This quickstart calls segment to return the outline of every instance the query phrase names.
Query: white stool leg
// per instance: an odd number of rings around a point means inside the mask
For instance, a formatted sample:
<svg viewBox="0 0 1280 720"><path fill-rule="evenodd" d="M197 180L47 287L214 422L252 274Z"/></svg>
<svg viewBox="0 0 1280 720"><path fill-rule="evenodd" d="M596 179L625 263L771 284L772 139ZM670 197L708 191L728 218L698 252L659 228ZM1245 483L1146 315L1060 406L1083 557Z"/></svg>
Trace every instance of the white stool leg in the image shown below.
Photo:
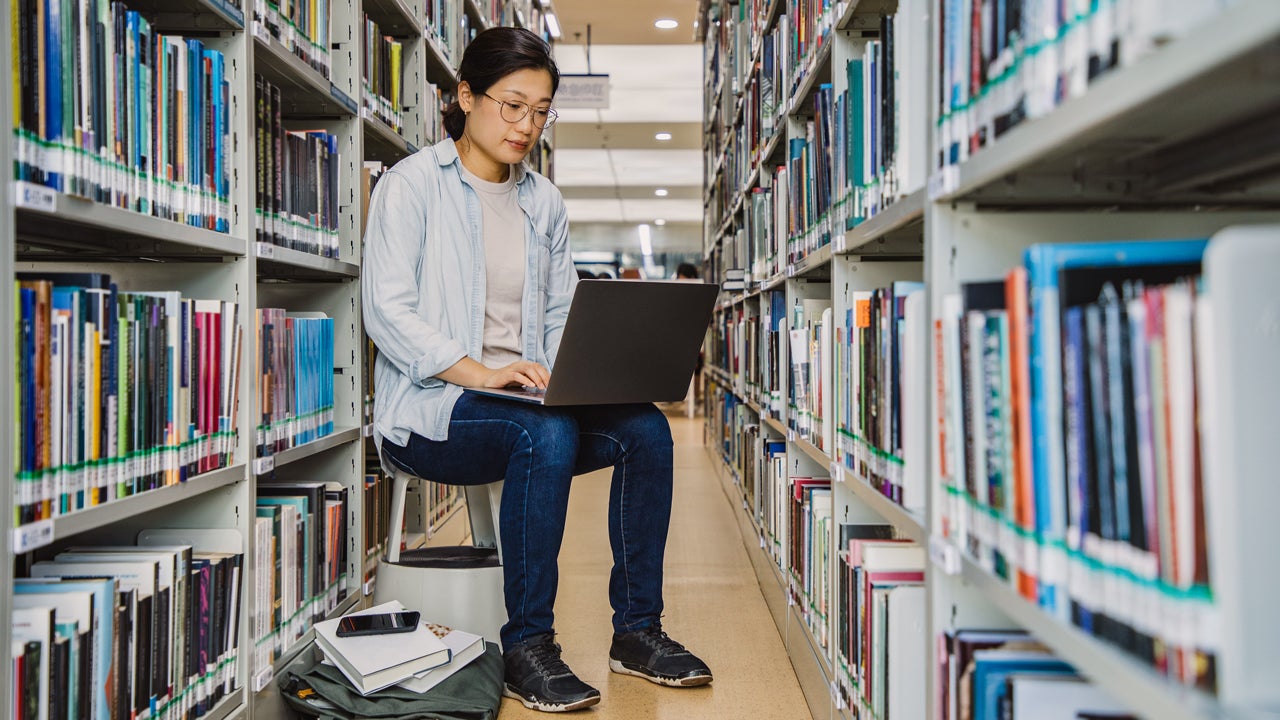
<svg viewBox="0 0 1280 720"><path fill-rule="evenodd" d="M392 472L391 476L393 480L392 503L390 517L390 523L387 553L387 560L391 563L399 562L401 547L408 478L403 472Z"/></svg>

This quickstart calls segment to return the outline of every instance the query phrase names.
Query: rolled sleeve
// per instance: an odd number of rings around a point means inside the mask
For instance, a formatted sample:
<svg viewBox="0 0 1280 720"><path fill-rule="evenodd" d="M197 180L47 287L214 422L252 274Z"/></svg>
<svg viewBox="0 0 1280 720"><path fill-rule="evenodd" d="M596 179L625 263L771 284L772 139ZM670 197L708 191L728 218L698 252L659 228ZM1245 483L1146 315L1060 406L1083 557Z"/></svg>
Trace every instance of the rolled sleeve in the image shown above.
<svg viewBox="0 0 1280 720"><path fill-rule="evenodd" d="M441 382L433 377L467 356L464 345L425 320L419 313L419 276L427 239L425 206L420 195L404 175L392 168L378 183L371 199L365 241L362 289L362 304L365 330L383 356L416 385L425 386Z"/></svg>

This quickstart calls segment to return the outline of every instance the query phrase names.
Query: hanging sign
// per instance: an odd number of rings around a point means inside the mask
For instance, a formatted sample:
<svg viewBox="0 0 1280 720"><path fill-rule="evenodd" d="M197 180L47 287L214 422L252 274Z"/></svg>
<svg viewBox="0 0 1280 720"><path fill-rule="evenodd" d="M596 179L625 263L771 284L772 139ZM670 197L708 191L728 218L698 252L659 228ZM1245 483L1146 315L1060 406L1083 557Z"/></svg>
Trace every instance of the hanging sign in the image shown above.
<svg viewBox="0 0 1280 720"><path fill-rule="evenodd" d="M566 75L561 76L560 84L555 96L554 107L561 109L609 109L609 75L592 74L588 75Z"/></svg>

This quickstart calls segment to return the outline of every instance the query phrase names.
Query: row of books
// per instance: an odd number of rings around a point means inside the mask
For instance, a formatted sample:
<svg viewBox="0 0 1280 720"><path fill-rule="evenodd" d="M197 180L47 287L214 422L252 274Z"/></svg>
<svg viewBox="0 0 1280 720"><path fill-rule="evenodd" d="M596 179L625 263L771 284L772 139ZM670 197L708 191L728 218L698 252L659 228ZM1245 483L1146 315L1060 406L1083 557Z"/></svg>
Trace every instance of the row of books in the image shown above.
<svg viewBox="0 0 1280 720"><path fill-rule="evenodd" d="M465 11L462 0L424 0L427 22L426 29L428 40L439 45L452 67L457 68L461 62L463 51L475 34L471 27L471 20Z"/></svg>
<svg viewBox="0 0 1280 720"><path fill-rule="evenodd" d="M15 425L15 525L52 518L186 480L234 463L242 334L237 302L188 299L176 291L134 292L121 291L102 273L21 273L15 290L18 337L17 390L18 421Z"/></svg>
<svg viewBox="0 0 1280 720"><path fill-rule="evenodd" d="M1208 560L1212 539L1206 529L1205 447L1201 414L1208 403L1207 324L1210 320L1198 276L1206 240L1036 245L1026 250L1024 263L1001 280L964 284L956 295L946 297L935 330L942 361L938 374L940 410L936 429L946 501L946 531L982 565L1059 618L1120 647L1181 682L1207 689L1215 688L1214 607Z"/></svg>
<svg viewBox="0 0 1280 720"><path fill-rule="evenodd" d="M399 134L404 132L403 108L405 104L402 95L404 71L403 66L404 43L382 33L378 25L365 13L364 18L363 41L361 45L362 108L385 123Z"/></svg>
<svg viewBox="0 0 1280 720"><path fill-rule="evenodd" d="M721 456L731 469L742 493L742 500L760 534L762 547L781 572L788 572L790 558L787 541L787 521L794 501L791 486L788 481L786 441L769 438L763 430L758 413L718 380L709 377L704 399L704 414L710 420L711 442L721 450Z"/></svg>
<svg viewBox="0 0 1280 720"><path fill-rule="evenodd" d="M1081 677L1073 667L1053 655L1049 649L1022 630L958 628L939 634L936 640L937 675L936 720L1029 720L1053 717L1074 720L1132 720L1134 716L1108 694Z"/></svg>
<svg viewBox="0 0 1280 720"><path fill-rule="evenodd" d="M924 717L926 699L915 679L927 664L925 565L925 549L898 536L892 524L837 522L833 510L836 491L828 479L789 475L786 441L766 438L753 410L712 378L705 398L713 441L734 474L746 511L761 532L761 548L788 578L788 594L807 624L819 651L830 657L838 705L881 719ZM959 629L946 631L937 638L936 718L940 720L1023 718L1063 717L1084 720L1130 718L1119 704L1087 682L1022 630Z"/></svg>
<svg viewBox="0 0 1280 720"><path fill-rule="evenodd" d="M256 457L266 457L330 434L334 431L334 321L321 313L289 313L279 308L259 308L255 311L256 353L258 360L257 392L261 418L256 431Z"/></svg>
<svg viewBox="0 0 1280 720"><path fill-rule="evenodd" d="M255 75L255 166L256 240L329 258L338 258L339 196L339 168L338 137L325 130L285 130L282 114L283 104L280 89L259 75Z"/></svg>
<svg viewBox="0 0 1280 720"><path fill-rule="evenodd" d="M923 363L924 348L911 346L910 323L924 327L927 322L923 299L923 283L899 281L872 291L846 291L844 316L834 329L833 348L834 389L831 424L835 424L835 448L831 453L842 464L892 500L910 510L923 510L925 503L923 473L906 473L907 416L919 408L908 399L910 369ZM923 388L915 388L920 402L924 400ZM907 302L915 294L918 304Z"/></svg>
<svg viewBox="0 0 1280 720"><path fill-rule="evenodd" d="M926 666L927 641L925 631L926 606L924 580L925 554L921 546L896 538L893 526L880 524L840 524L835 527L836 538L835 589L833 614L835 686L845 706L869 709L874 717L883 720L924 717L926 697L920 691L919 670Z"/></svg>
<svg viewBox="0 0 1280 720"><path fill-rule="evenodd" d="M1046 3L1036 0L942 0L937 17L939 92L937 99L936 162L939 167L958 164L1024 120L1045 115L1067 100L1084 95L1093 83L1114 68L1128 66L1161 44L1187 34L1231 3L1212 0L1188 0L1172 12L1157 0L1121 0L1105 3L1072 2Z"/></svg>
<svg viewBox="0 0 1280 720"><path fill-rule="evenodd" d="M363 508L364 519L363 528L366 559L377 557L386 549L385 545L390 534L390 514L392 494L392 483L383 473L375 471L366 473L364 483ZM366 460L366 468L377 468L377 457ZM370 571L363 579L366 583L372 579L375 573Z"/></svg>
<svg viewBox="0 0 1280 720"><path fill-rule="evenodd" d="M334 611L347 596L347 526L348 490L340 484L332 482L288 482L272 479L258 483L254 526L256 582L255 614L251 619L255 653L253 665L256 672L269 667L317 622Z"/></svg>
<svg viewBox="0 0 1280 720"><path fill-rule="evenodd" d="M218 536L218 530L159 530L143 532L136 547L114 546L73 547L30 567L29 577L14 580L11 654L15 716L32 720L138 718L144 720L181 720L203 716L236 687L243 555L226 551L225 540L205 541Z"/></svg>
<svg viewBox="0 0 1280 720"><path fill-rule="evenodd" d="M330 48L331 40L331 0L254 0L253 22L255 34L279 43L289 52L295 55L326 78L330 78L332 63Z"/></svg>
<svg viewBox="0 0 1280 720"><path fill-rule="evenodd" d="M802 438L825 452L832 453L833 443L831 417L831 403L833 399L832 313L830 301L824 298L814 299L798 299L792 309L787 339L789 366L787 426Z"/></svg>
<svg viewBox="0 0 1280 720"><path fill-rule="evenodd" d="M799 608L801 615L821 650L828 650L830 621L833 595L833 575L831 571L834 552L831 533L833 500L831 480L827 478L793 476L787 479L788 497L787 540L789 589L790 601Z"/></svg>
<svg viewBox="0 0 1280 720"><path fill-rule="evenodd" d="M231 133L225 56L199 39L156 33L146 15L130 10L124 2L104 0L14 0L13 48L17 62L11 103L14 122L15 179L145 214L225 233L230 224Z"/></svg>

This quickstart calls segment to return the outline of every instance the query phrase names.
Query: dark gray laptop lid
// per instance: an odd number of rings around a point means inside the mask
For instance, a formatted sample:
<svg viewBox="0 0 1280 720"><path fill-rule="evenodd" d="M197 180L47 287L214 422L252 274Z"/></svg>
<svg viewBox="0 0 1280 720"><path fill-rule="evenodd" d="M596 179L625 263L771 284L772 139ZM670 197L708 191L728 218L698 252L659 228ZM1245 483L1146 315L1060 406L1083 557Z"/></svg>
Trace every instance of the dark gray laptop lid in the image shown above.
<svg viewBox="0 0 1280 720"><path fill-rule="evenodd" d="M685 398L719 290L717 285L685 281L581 280L576 289L544 402L548 405L599 404L676 401Z"/></svg>

